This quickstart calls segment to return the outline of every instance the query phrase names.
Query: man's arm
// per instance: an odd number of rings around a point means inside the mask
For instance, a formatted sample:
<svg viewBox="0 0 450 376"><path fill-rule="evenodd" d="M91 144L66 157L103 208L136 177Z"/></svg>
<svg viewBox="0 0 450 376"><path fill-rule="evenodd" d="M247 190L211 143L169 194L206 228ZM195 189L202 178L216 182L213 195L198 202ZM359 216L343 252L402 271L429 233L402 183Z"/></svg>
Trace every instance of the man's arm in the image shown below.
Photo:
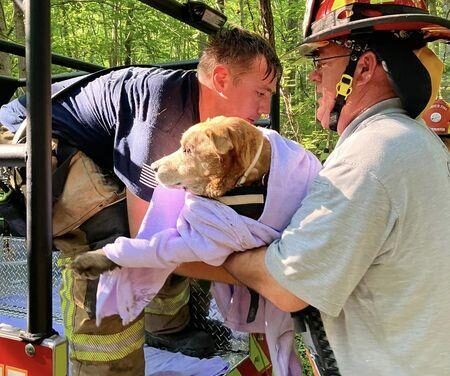
<svg viewBox="0 0 450 376"><path fill-rule="evenodd" d="M212 281L238 285L240 282L236 279L221 266L214 266L201 262L190 262L188 263L184 263L179 265L174 272L176 274L187 277Z"/></svg>
<svg viewBox="0 0 450 376"><path fill-rule="evenodd" d="M142 221L147 211L149 204L149 202L142 199L137 196L127 189L126 195L127 199L127 207L130 236L131 238L135 238L137 233L139 230Z"/></svg>
<svg viewBox="0 0 450 376"><path fill-rule="evenodd" d="M201 262L192 262L188 263L184 263L178 266L174 273L182 276L221 282L231 284L240 284L237 280L222 267L217 267ZM130 237L134 238L139 230L142 221L147 211L149 204L150 203L140 198L127 189L127 208L130 233Z"/></svg>
<svg viewBox="0 0 450 376"><path fill-rule="evenodd" d="M243 252L236 252L230 255L222 266L216 267L200 262L184 263L178 266L174 273L188 277L232 284L241 284L249 287L256 291L269 300L280 309L287 312L294 312L306 308L308 304L291 293L279 284L268 271L265 265L265 257L266 247L260 248Z"/></svg>
<svg viewBox="0 0 450 376"><path fill-rule="evenodd" d="M236 252L229 256L223 265L226 271L243 284L251 288L259 293L273 303L277 307L282 310L288 312L294 312L306 308L308 304L291 293L277 282L268 271L265 264L265 259L266 247L260 248L244 252Z"/></svg>

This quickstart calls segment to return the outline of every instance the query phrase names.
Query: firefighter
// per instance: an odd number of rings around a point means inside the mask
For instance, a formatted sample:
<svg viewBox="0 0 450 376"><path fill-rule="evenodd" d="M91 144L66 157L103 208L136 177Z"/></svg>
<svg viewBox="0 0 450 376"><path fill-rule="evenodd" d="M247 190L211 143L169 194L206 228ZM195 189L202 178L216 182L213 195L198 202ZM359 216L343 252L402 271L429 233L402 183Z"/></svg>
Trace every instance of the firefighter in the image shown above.
<svg viewBox="0 0 450 376"><path fill-rule="evenodd" d="M218 278L228 283L238 281L263 295L282 310L293 312L311 305L319 310L341 375L441 376L450 373L450 360L445 349L450 348L450 293L449 223L450 219L450 157L447 149L418 117L434 98L435 85L429 67L440 64L439 60L426 46L429 41L450 40L450 20L430 15L423 0L312 0L307 3L305 19L305 39L299 50L312 58L314 66L310 78L315 83L318 96L317 117L323 127L338 132L339 141L280 239L267 247L231 255L222 266L215 269L197 266L195 276ZM191 276L189 265L181 265L177 272Z"/></svg>

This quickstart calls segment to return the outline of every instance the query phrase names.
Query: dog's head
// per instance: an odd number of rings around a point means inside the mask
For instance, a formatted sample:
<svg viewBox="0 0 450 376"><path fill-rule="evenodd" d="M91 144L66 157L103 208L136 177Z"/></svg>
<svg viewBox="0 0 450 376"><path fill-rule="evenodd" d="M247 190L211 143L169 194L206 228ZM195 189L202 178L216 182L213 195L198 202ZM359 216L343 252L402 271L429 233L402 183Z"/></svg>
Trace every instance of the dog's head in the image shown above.
<svg viewBox="0 0 450 376"><path fill-rule="evenodd" d="M236 186L257 155L262 144L261 153L254 166L248 173L245 184L250 184L262 178L264 174L268 172L270 165L270 144L259 129L240 118L220 116L192 126L183 135L181 141L181 147L175 152L155 162L150 167L156 171L156 177L159 182L168 187L173 188L177 187L186 189L195 194L213 198L221 196Z"/></svg>

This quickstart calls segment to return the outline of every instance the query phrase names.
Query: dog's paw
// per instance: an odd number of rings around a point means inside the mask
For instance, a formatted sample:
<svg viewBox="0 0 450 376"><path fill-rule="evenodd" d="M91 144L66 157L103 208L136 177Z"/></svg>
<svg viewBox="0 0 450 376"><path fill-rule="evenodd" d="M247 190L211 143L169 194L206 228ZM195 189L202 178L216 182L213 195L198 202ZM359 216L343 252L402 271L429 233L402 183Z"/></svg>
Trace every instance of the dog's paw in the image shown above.
<svg viewBox="0 0 450 376"><path fill-rule="evenodd" d="M102 249L94 251L85 253L76 257L73 262L68 265L68 268L72 270L82 277L88 279L95 279L99 277L103 272L110 271L120 266L115 263L107 258Z"/></svg>

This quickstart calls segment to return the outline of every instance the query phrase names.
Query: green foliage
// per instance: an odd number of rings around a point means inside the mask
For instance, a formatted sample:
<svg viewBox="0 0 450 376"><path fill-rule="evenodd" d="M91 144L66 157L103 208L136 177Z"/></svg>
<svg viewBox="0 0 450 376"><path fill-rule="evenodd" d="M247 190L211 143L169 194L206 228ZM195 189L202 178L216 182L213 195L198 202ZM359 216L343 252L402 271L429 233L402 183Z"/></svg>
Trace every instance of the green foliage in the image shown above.
<svg viewBox="0 0 450 376"><path fill-rule="evenodd" d="M332 150L333 150L337 140L337 135L324 130L315 130L310 133L304 135L302 139L302 143L305 148L315 154L319 160L323 163L327 158Z"/></svg>
<svg viewBox="0 0 450 376"><path fill-rule="evenodd" d="M162 62L195 59L198 55L198 47L197 43L200 32L181 23L135 0L95 1L88 2L76 0L68 2L62 1L52 1L52 47L55 52L82 60L106 66L115 66L129 64L149 64Z"/></svg>
<svg viewBox="0 0 450 376"><path fill-rule="evenodd" d="M306 353L306 348L300 335L295 335L295 340L296 346L301 363L304 376L313 376L313 371L311 365L308 360L307 351Z"/></svg>

